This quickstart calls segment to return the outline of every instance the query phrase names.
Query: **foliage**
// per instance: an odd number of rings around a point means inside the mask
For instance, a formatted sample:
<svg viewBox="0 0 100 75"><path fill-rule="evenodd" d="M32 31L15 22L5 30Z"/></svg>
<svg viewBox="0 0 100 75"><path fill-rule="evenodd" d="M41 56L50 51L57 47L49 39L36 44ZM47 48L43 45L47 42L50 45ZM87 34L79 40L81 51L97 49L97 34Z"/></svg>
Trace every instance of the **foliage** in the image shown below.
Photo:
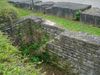
<svg viewBox="0 0 100 75"><path fill-rule="evenodd" d="M35 64L33 64L29 62L28 63L28 58L21 59L22 56L21 55L20 51L18 51L16 47L12 46L12 44L6 35L3 35L0 31L0 75L40 75L39 71L35 70L34 65Z"/></svg>
<svg viewBox="0 0 100 75"><path fill-rule="evenodd" d="M36 62L43 62L41 61L46 62L48 62L49 58L49 55L45 48L45 45L49 40L50 39L48 34L38 25L35 25L35 23L32 27L33 30L32 31L31 36L34 35L32 39L33 39L33 42L31 42L25 43L25 40L21 42L20 47L21 45L20 50L22 51L22 55L24 56L28 56L31 60L31 61Z"/></svg>
<svg viewBox="0 0 100 75"><path fill-rule="evenodd" d="M16 20L18 16L17 15L17 11L13 9L9 8L2 8L0 14L0 23L4 22L2 23L7 22L11 21L9 20L15 21Z"/></svg>
<svg viewBox="0 0 100 75"><path fill-rule="evenodd" d="M11 58L16 54L17 50L14 46L12 46L10 41L8 40L7 36L4 36L0 31L0 62L7 61L11 61L11 59L9 58Z"/></svg>
<svg viewBox="0 0 100 75"><path fill-rule="evenodd" d="M77 10L79 11L76 11L75 16L75 20L79 20L78 21L80 20L80 16L81 10Z"/></svg>

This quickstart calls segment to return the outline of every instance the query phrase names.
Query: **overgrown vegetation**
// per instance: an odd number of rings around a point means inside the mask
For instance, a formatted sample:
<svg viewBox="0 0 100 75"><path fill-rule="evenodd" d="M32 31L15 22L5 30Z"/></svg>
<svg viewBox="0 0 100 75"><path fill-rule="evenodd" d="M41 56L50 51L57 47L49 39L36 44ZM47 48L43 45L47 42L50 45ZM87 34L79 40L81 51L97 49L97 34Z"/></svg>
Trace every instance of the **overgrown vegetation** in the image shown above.
<svg viewBox="0 0 100 75"><path fill-rule="evenodd" d="M34 68L34 64L30 62L31 61L27 58L21 55L21 51L18 50L18 48L14 47L10 41L8 37L0 32L0 75L41 75L41 73L37 70ZM7 9L2 9L0 13L0 26L1 30L5 30L9 28L13 28L8 26L12 26L17 19L17 14L15 10L11 8L5 8Z"/></svg>
<svg viewBox="0 0 100 75"><path fill-rule="evenodd" d="M80 10L76 11L76 12L74 16L75 20L79 21L80 20L80 16L81 10Z"/></svg>
<svg viewBox="0 0 100 75"><path fill-rule="evenodd" d="M2 8L0 14L0 28L1 30L5 29L10 28L13 26L14 26L14 22L18 19L17 12L17 11L11 8Z"/></svg>
<svg viewBox="0 0 100 75"><path fill-rule="evenodd" d="M20 47L21 45L20 49L22 53L23 56L27 56L32 60L30 61L37 62L45 62L46 63L50 61L49 55L45 47L46 44L49 40L50 39L48 34L42 29L43 28L39 26L41 25L34 25L36 24L32 25L31 29L32 27L32 31L30 35L31 36L33 36L33 38L31 42L25 43L26 40L22 41L21 42Z"/></svg>
<svg viewBox="0 0 100 75"><path fill-rule="evenodd" d="M28 58L21 59L22 56L21 55L20 51L18 51L16 47L12 46L12 43L9 41L7 36L2 34L0 31L0 75L40 75L39 71L35 70L34 68L34 64L29 62L28 63Z"/></svg>

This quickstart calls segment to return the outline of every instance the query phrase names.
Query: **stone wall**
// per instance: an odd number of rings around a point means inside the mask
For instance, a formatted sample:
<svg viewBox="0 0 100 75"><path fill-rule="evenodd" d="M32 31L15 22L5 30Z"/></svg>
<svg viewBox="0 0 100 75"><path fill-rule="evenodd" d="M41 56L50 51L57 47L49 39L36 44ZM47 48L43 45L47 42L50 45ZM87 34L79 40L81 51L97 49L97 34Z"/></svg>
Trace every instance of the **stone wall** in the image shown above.
<svg viewBox="0 0 100 75"><path fill-rule="evenodd" d="M49 33L50 36L53 37L54 40L50 41L47 45L47 48L51 54L56 55L56 57L59 57L58 62L59 60L59 64L55 64L57 65L61 65L63 69L67 63L66 61L70 62L73 66L74 70L80 73L80 75L99 75L100 73L100 37L87 34L88 33L77 32L73 32L59 27L58 28L56 24L50 21L42 20L44 19L32 17L30 16L31 17L27 17L23 20L31 20L31 24L32 22L34 26L34 23L39 23L36 25L41 25L39 26L43 28L43 30L44 30L48 33ZM62 65L63 63L63 67Z"/></svg>
<svg viewBox="0 0 100 75"><path fill-rule="evenodd" d="M38 3L35 3L34 6L34 10L37 11L42 12L46 14L49 14L58 16L66 18L67 16L67 18L71 18L71 19L75 18L76 12L81 11L83 11L87 9L91 8L91 5L81 4L77 3L65 2L42 2ZM15 5L23 8L27 7L26 8L32 7L32 3L30 2L20 2L22 1L18 2L14 1L15 0L11 0L8 2L15 4Z"/></svg>
<svg viewBox="0 0 100 75"><path fill-rule="evenodd" d="M45 10L47 14L55 15L61 17L74 19L77 12L86 10L87 9L91 8L91 5L81 4L68 2L56 2L52 7L48 9L48 8Z"/></svg>
<svg viewBox="0 0 100 75"><path fill-rule="evenodd" d="M52 24L51 20L50 22L45 21L41 23L41 27L48 33L49 33L49 35L53 38L57 36L64 31L64 29L56 26L54 23L52 26L51 22Z"/></svg>
<svg viewBox="0 0 100 75"><path fill-rule="evenodd" d="M62 32L64 31L64 29L56 26L55 23L48 20L42 20L41 18L34 16L28 16L21 18L18 20L17 21L17 22L13 24L14 25L10 27L6 26L0 28L1 30L2 31L6 33L14 39L12 40L16 42L17 41L16 45L17 43L18 45L18 41L25 40L20 38L22 38L28 36L27 38L29 41L29 42L35 39L31 37L34 37L35 36L34 33L35 29L34 31L34 27L41 28L45 33L49 34L50 38L52 39L58 35Z"/></svg>
<svg viewBox="0 0 100 75"><path fill-rule="evenodd" d="M33 6L32 5L30 1L26 1L25 3L25 1L17 0L9 0L8 2L13 4L17 7L26 8L24 9L29 9Z"/></svg>
<svg viewBox="0 0 100 75"><path fill-rule="evenodd" d="M80 75L99 75L100 73L100 37L98 37L86 34L87 33L82 33L67 31L66 31L62 33L57 37L52 42L48 43L47 47L50 52L56 55L57 55L63 59L68 61L72 64L73 64L74 67L72 68L75 68L75 71L78 71ZM65 66L68 63L66 62ZM62 65L62 63L58 64L61 65ZM64 65L63 66L64 68Z"/></svg>
<svg viewBox="0 0 100 75"><path fill-rule="evenodd" d="M67 65L67 64L66 60L67 61L73 65L73 68L75 72L79 72L80 75L99 75L100 73L100 37L95 36L86 34L87 33L77 32L72 32L68 30L58 27L57 26L56 24L50 21L47 21L42 19L38 17L32 16L27 16L29 17L25 17L21 19L16 23L15 24L13 31L14 30L15 32L16 28L18 29L16 33L18 33L19 31L19 30L23 32L23 34L27 34L32 40L32 38L29 34L30 32L29 31L33 28L30 26L35 25L39 25L39 27L41 27L46 33L50 35L51 38L52 36L52 40L48 43L46 48L48 49L49 53L57 57L58 57L59 64L58 61L56 65L60 66L66 70L65 65ZM13 36L15 39L16 35L16 34ZM9 29L6 30L9 31ZM34 35L34 32L33 33Z"/></svg>
<svg viewBox="0 0 100 75"><path fill-rule="evenodd" d="M77 3L65 2L38 2L40 3L35 3L34 6L34 11L39 12L41 12L45 14L48 14L61 17L72 19L77 19L77 13L79 13L79 16L78 14L80 21L80 22L87 23L97 27L100 27L100 13L99 15L100 9L98 8L91 8L91 5L81 4ZM33 8L33 6L31 2L29 1L28 3L27 1L25 2L26 1L22 2L23 1L10 0L9 2L14 4L15 6L24 8L29 9Z"/></svg>
<svg viewBox="0 0 100 75"><path fill-rule="evenodd" d="M90 9L85 11L81 13L80 17L80 21L84 23L92 24L92 25L100 28L100 9L98 8L92 8Z"/></svg>

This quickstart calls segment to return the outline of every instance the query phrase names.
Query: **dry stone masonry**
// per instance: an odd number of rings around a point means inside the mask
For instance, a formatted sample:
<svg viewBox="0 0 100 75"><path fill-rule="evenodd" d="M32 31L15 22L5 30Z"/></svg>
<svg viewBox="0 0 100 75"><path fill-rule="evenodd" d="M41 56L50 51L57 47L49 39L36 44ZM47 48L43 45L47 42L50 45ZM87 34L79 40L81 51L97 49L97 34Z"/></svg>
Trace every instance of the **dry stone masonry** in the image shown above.
<svg viewBox="0 0 100 75"><path fill-rule="evenodd" d="M68 30L64 29L61 28L56 26L55 24L51 24L46 21L41 19L42 18L37 18L33 16L34 17L29 16L31 17L26 17L17 23L23 23L23 21L27 22L27 19L29 22L30 20L33 25L35 24L40 25L43 29L44 30L48 33L49 33L52 38L53 36L53 40L51 41L47 44L47 48L50 53L50 54L55 55L60 58L59 59L58 61L61 62L61 63L55 65L62 65L62 63L63 62L65 62L62 68L64 68L64 66L68 63L65 61L69 61L74 67L72 68L75 68L75 71L78 71L80 75L100 75L100 37L91 35L85 33L79 32L72 32ZM86 5L71 3L56 3L50 2L52 3L44 3L36 4L35 8L36 8L37 11L40 11L49 14L51 14L63 17L72 17L74 16L76 11L81 10L82 10L80 18L81 22L92 24L97 27L100 27L100 9L96 8L92 8L88 10L84 11L82 11L91 7L90 5ZM25 3L22 7L24 7ZM30 5L27 6L30 7ZM14 3L16 3L15 1ZM19 3L18 4L19 6Z"/></svg>
<svg viewBox="0 0 100 75"><path fill-rule="evenodd" d="M100 28L100 9L96 8L92 8L90 9L89 9L81 13L80 20L81 22L86 23L93 24L95 26Z"/></svg>
<svg viewBox="0 0 100 75"><path fill-rule="evenodd" d="M75 69L77 69L74 71L78 71L80 75L99 75L100 73L100 62L99 64L100 60L99 62L100 56L100 37L97 37L85 34L86 33L81 33L71 32L67 30L68 31L65 31L58 36L60 37L56 37L51 43L48 43L47 47L50 52L54 54L59 56L60 58L65 59L71 63L72 64L73 64ZM58 64L61 65L62 65L62 63ZM66 61L66 63L65 66L67 63Z"/></svg>
<svg viewBox="0 0 100 75"><path fill-rule="evenodd" d="M30 36L29 34L32 27L30 26L39 25L40 28L41 26L43 30L52 37L52 40L51 41L47 43L46 47L50 54L50 55L58 57L58 60L56 62L54 61L55 62L58 67L59 65L62 69L66 70L65 66L67 65L67 60L72 66L73 64L73 68L75 72L79 72L79 75L100 75L100 37L87 34L88 33L77 32L73 32L59 27L58 28L56 24L50 21L44 20L38 17L33 16L29 16L18 20L18 22L16 22L13 30L14 30L13 33L9 33L10 28L9 28L5 30L3 31L5 31L9 34L14 34L13 37L18 43L18 40L17 39L20 38L16 36L18 35L15 35L20 31L24 32L23 33L23 34L22 38L24 38L23 36L26 35ZM34 38L30 37L30 38L34 40ZM16 40L15 38L17 37L17 38ZM18 32L15 31L17 30ZM34 32L33 33L34 35Z"/></svg>

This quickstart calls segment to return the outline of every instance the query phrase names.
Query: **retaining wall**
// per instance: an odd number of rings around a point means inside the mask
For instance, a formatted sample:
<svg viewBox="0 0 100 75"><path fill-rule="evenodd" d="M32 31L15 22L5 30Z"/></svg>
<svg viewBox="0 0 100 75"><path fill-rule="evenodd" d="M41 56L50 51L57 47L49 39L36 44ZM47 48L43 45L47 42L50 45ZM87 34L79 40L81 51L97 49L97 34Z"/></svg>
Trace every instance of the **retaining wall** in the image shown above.
<svg viewBox="0 0 100 75"><path fill-rule="evenodd" d="M58 62L60 62L56 64L64 66L62 67L63 69L64 67L67 63L66 61L65 63L66 60L70 62L74 67L73 67L77 73L78 71L80 75L99 75L100 73L100 62L99 64L100 60L100 37L97 37L85 34L86 33L78 33L67 31L64 32L59 35L59 37L56 37L54 41L53 41L47 45L48 50L52 53L50 54L58 55L60 57L59 59ZM63 63L62 61L59 61L60 60L61 60L60 58L64 59ZM64 65L63 64L64 62Z"/></svg>

